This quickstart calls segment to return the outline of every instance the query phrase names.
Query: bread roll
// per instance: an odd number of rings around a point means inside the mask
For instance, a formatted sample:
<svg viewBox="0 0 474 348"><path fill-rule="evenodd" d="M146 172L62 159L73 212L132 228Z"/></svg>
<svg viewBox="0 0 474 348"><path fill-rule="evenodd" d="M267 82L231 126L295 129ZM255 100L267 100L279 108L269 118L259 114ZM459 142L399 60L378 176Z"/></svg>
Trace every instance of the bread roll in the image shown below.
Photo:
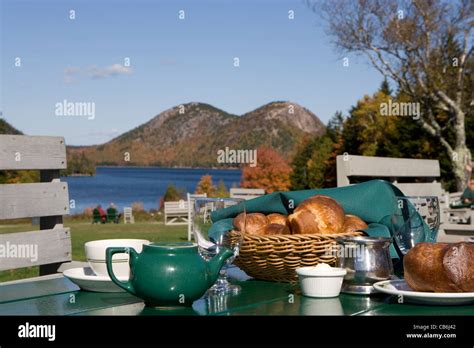
<svg viewBox="0 0 474 348"><path fill-rule="evenodd" d="M454 244L442 243L417 243L405 256L403 261L404 269L404 276L407 283L413 290L425 292L474 292L474 245L467 243L458 243Z"/></svg>
<svg viewBox="0 0 474 348"><path fill-rule="evenodd" d="M443 257L450 244L445 243L418 243L406 254L403 261L404 267L404 278L408 285L415 291L430 292L456 292L457 288L447 277L443 269Z"/></svg>
<svg viewBox="0 0 474 348"><path fill-rule="evenodd" d="M464 292L474 292L474 245L470 243L458 243L450 246L447 250L443 258L443 264L447 277L459 288Z"/></svg>
<svg viewBox="0 0 474 348"><path fill-rule="evenodd" d="M358 216L352 215L347 214L346 216L345 214L344 224L341 231L343 233L354 232L368 228L368 225L360 218Z"/></svg>
<svg viewBox="0 0 474 348"><path fill-rule="evenodd" d="M316 222L316 217L311 211L307 210L302 210L298 212L290 215L289 214L289 219L291 227L292 234L315 234L320 233L318 226Z"/></svg>
<svg viewBox="0 0 474 348"><path fill-rule="evenodd" d="M285 225L272 223L263 227L259 232L259 234L266 235L287 235L291 233L289 228Z"/></svg>
<svg viewBox="0 0 474 348"><path fill-rule="evenodd" d="M275 213L274 213L267 215L270 225L271 224L278 224L286 226L289 228L290 228L290 224L288 219L287 216L281 214Z"/></svg>
<svg viewBox="0 0 474 348"><path fill-rule="evenodd" d="M340 232L344 224L345 215L342 207L333 199L327 196L319 195L304 200L295 210L293 214L288 217L291 225L292 234L332 234Z"/></svg>
<svg viewBox="0 0 474 348"><path fill-rule="evenodd" d="M234 218L233 224L236 229L240 231L244 231L244 233L253 234L262 234L262 232L259 232L263 227L269 224L269 220L264 214L258 213L252 213L246 214L245 229L244 228L244 219L245 213L241 213Z"/></svg>

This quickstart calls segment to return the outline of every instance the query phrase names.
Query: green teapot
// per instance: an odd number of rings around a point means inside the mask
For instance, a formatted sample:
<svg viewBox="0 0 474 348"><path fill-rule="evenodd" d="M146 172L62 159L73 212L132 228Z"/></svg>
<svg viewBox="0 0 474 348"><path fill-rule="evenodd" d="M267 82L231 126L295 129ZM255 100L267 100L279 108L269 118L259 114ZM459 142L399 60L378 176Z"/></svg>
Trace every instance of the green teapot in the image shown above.
<svg viewBox="0 0 474 348"><path fill-rule="evenodd" d="M108 273L114 283L128 292L144 300L146 305L151 307L164 306L189 306L198 299L214 284L225 261L234 254L228 248L222 248L220 252L208 261L202 258L198 251L198 245L191 243L186 243L155 243L144 245L141 253L137 253L135 249L126 247L109 247L106 251L106 261ZM129 281L119 281L113 272L112 263L112 256L117 253L129 253L130 277Z"/></svg>

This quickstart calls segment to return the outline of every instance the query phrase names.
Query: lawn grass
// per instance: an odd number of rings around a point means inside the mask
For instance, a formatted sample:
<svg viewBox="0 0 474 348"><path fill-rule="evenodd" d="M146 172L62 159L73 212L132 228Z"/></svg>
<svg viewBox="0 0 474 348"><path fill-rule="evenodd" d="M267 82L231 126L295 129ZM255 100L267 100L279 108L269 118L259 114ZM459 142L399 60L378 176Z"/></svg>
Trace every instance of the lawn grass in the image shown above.
<svg viewBox="0 0 474 348"><path fill-rule="evenodd" d="M162 223L152 222L140 222L133 224L97 224L93 225L89 222L83 222L69 221L64 224L71 229L72 249L72 258L76 261L86 261L84 250L84 243L91 240L123 238L146 239L155 242L168 242L183 241L187 240L187 226L167 226ZM38 276L38 267L25 268L5 271L0 271L0 282ZM0 233L7 233L27 231L38 229L38 226L33 226L26 224L18 224L16 225L0 225Z"/></svg>

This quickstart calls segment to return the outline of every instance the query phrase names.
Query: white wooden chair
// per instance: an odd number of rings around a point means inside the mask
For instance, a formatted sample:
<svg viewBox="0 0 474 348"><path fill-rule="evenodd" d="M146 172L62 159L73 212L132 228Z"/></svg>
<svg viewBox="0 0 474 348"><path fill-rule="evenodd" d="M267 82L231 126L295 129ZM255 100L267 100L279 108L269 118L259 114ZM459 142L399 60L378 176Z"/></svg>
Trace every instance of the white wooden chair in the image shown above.
<svg viewBox="0 0 474 348"><path fill-rule="evenodd" d="M447 222L444 226L444 230L447 237L445 241L457 241L456 235L462 235L465 240L470 238L470 237L474 236L474 210L470 208L451 208L449 204L445 209L447 216ZM461 198L462 192L458 192L454 193L449 194L450 199L449 200L450 204L457 204L461 202Z"/></svg>
<svg viewBox="0 0 474 348"><path fill-rule="evenodd" d="M39 276L57 273L59 268L66 268L64 264L71 261L71 244L70 229L63 226L63 215L69 214L69 199L67 183L60 181L60 170L67 168L65 142L63 137L30 136L16 135L0 135L0 170L39 170L40 176L40 183L8 184L0 185L0 220L39 217L39 230L27 232L0 234L0 245L24 251L23 257L2 257L0 264L0 270L7 270L33 266L39 266ZM36 257L28 257L27 250L36 249L37 253Z"/></svg>
<svg viewBox="0 0 474 348"><path fill-rule="evenodd" d="M239 188L231 188L230 191L230 198L239 198L247 200L255 198L266 194L264 189L259 189Z"/></svg>
<svg viewBox="0 0 474 348"><path fill-rule="evenodd" d="M193 236L194 235L192 230L193 222L194 205L196 200L196 198L206 198L208 194L195 194L187 193L188 213L188 241L192 241L191 240Z"/></svg>
<svg viewBox="0 0 474 348"><path fill-rule="evenodd" d="M470 225L453 224L449 217L450 211L449 205L450 201L449 194L442 188L441 183L436 180L440 175L440 167L439 160L394 158L376 157L349 155L341 155L337 157L337 183L338 187L350 185L350 180L355 177L378 178L382 178L391 182L401 190L406 196L437 196L439 201L440 209L440 220L441 224L438 236L438 241L453 241L467 240L470 235L474 235L474 225ZM413 178L422 179L424 182L412 183L398 183L399 179L408 179Z"/></svg>
<svg viewBox="0 0 474 348"><path fill-rule="evenodd" d="M449 199L450 205L447 209L449 216L448 218L450 223L454 223L467 224L471 223L474 224L474 210L468 207L464 208L452 208L451 205L458 205L462 204L461 195L462 197L462 192L449 193Z"/></svg>
<svg viewBox="0 0 474 348"><path fill-rule="evenodd" d="M124 224L131 223L129 224L133 224L134 223L134 219L133 212L131 207L124 207Z"/></svg>
<svg viewBox="0 0 474 348"><path fill-rule="evenodd" d="M183 200L180 201L173 201L164 203L164 217L165 225L188 225L188 202Z"/></svg>

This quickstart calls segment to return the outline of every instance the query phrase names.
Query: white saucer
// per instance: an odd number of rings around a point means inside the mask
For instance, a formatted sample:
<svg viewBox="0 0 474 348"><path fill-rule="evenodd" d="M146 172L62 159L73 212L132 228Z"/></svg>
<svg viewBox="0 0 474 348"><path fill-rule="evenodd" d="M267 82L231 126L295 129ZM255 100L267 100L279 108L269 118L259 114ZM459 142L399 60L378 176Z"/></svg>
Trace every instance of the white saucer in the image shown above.
<svg viewBox="0 0 474 348"><path fill-rule="evenodd" d="M445 293L423 292L413 291L405 281L406 280L387 280L385 281L378 282L373 285L377 291L397 296L402 296L404 300L403 302L409 302L422 304L439 305L457 305L470 304L474 303L474 292L452 293Z"/></svg>
<svg viewBox="0 0 474 348"><path fill-rule="evenodd" d="M95 292L122 292L126 291L119 287L111 280L109 276L99 276L94 273L90 267L86 267L82 268L74 268L66 270L63 273L64 276L77 285L83 290ZM126 277L117 277L121 281L125 281L129 279Z"/></svg>

